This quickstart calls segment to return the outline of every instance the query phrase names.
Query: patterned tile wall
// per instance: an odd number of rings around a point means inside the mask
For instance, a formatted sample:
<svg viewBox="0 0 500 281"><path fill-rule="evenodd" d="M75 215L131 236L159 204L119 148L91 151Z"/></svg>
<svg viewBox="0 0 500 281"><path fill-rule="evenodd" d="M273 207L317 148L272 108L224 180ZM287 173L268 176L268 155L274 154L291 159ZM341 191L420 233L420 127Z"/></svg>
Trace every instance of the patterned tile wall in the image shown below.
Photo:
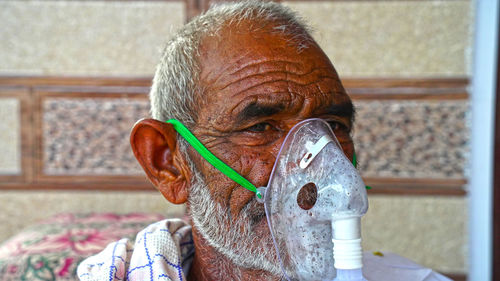
<svg viewBox="0 0 500 281"><path fill-rule="evenodd" d="M357 111L354 138L360 166L363 176L372 177L420 178L464 178L464 170L467 165L469 133L467 127L468 102L464 101L354 101Z"/></svg>
<svg viewBox="0 0 500 281"><path fill-rule="evenodd" d="M20 100L13 98L0 98L0 175L4 174L8 174L12 175L21 173L21 157L20 118Z"/></svg>
<svg viewBox="0 0 500 281"><path fill-rule="evenodd" d="M3 41L0 45L0 72L17 74L90 75L152 75L164 45L172 31L182 25L185 20L185 6L183 1L54 1L37 0L33 1L0 1L0 37Z"/></svg>
<svg viewBox="0 0 500 281"><path fill-rule="evenodd" d="M463 274L467 272L467 209L466 198L462 197L402 196L392 196L370 195L369 200L369 210L362 220L362 228L363 246L365 250L376 251L390 251L411 259L420 264L443 272Z"/></svg>
<svg viewBox="0 0 500 281"><path fill-rule="evenodd" d="M448 1L433 0L429 1L298 1L285 3L301 13L316 30L315 37L334 64L342 77L349 76L389 76L393 77L404 76L437 76L466 75L470 73L470 50L472 42L473 10L473 1L466 0Z"/></svg>
<svg viewBox="0 0 500 281"><path fill-rule="evenodd" d="M43 104L43 133L44 173L51 175L115 175L120 174L127 175L142 174L142 170L138 164L130 148L129 139L130 131L136 121L149 116L149 102L145 99L114 99L100 98L96 99L86 98L47 98Z"/></svg>
<svg viewBox="0 0 500 281"><path fill-rule="evenodd" d="M464 171L468 154L468 141L469 137L466 125L468 103L463 101L356 101L357 114L354 134L360 169L365 177L414 178L464 178ZM136 120L148 116L149 103L145 100L109 99L75 99L53 98L44 102L43 130L44 134L44 173L53 175L112 174L142 174L141 170L131 152L128 140L130 130Z"/></svg>

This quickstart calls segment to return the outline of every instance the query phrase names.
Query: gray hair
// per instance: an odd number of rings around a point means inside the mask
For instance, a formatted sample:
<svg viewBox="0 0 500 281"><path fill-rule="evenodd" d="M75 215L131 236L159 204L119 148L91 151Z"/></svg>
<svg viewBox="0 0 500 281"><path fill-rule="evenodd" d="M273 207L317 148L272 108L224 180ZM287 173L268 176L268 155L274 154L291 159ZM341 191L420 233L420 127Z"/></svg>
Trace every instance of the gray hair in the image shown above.
<svg viewBox="0 0 500 281"><path fill-rule="evenodd" d="M199 53L198 49L203 38L210 36L217 36L219 31L226 25L236 25L246 20L254 20L266 23L275 23L273 30L283 35L300 50L307 47L313 40L309 33L311 29L291 9L274 2L250 1L221 3L214 5L205 13L195 18L179 30L167 44L156 70L150 95L151 105L151 113L154 119L164 121L175 118L190 128L196 123L197 116L196 112L197 98L203 91L199 82L200 68L198 64Z"/></svg>

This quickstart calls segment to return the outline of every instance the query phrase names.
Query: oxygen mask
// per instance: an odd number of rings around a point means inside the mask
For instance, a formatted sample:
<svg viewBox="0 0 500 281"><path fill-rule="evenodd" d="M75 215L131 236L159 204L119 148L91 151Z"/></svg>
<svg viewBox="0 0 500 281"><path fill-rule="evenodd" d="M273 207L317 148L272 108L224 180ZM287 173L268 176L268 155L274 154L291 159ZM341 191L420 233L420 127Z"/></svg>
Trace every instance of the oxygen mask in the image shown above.
<svg viewBox="0 0 500 281"><path fill-rule="evenodd" d="M335 136L326 122L320 119L309 119L299 123L291 129L283 143L265 192L264 201L269 226L285 273L289 280L332 280L336 274L335 269L356 269L362 267L362 256L360 226L360 217L366 213L368 206L365 185L354 166L345 155Z"/></svg>

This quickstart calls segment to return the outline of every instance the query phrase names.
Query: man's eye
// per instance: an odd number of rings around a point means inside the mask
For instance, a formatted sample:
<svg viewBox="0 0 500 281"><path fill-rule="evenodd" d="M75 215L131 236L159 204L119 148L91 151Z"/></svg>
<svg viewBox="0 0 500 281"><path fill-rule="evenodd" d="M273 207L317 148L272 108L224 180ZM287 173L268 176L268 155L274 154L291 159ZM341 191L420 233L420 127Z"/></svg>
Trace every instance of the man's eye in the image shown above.
<svg viewBox="0 0 500 281"><path fill-rule="evenodd" d="M339 122L335 121L328 121L328 123L330 126L333 132L338 132L339 130L343 130L347 131L348 129L345 125Z"/></svg>
<svg viewBox="0 0 500 281"><path fill-rule="evenodd" d="M259 123L255 125L248 128L247 130L253 132L263 132L268 131L272 129L272 125L268 123L264 122L263 123Z"/></svg>

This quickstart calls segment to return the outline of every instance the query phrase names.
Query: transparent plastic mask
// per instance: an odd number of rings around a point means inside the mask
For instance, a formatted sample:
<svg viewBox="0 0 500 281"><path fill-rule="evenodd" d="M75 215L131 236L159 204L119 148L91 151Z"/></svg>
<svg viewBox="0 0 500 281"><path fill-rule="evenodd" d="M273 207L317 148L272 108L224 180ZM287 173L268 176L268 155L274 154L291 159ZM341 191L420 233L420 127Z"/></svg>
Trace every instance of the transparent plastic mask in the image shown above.
<svg viewBox="0 0 500 281"><path fill-rule="evenodd" d="M284 142L278 156L265 192L264 201L269 225L281 263L284 273L289 280L332 280L335 276L332 237L332 223L337 220L359 217L366 213L368 206L365 184L359 175L356 169L345 155L328 123L320 119L309 119L299 123L291 129Z"/></svg>

